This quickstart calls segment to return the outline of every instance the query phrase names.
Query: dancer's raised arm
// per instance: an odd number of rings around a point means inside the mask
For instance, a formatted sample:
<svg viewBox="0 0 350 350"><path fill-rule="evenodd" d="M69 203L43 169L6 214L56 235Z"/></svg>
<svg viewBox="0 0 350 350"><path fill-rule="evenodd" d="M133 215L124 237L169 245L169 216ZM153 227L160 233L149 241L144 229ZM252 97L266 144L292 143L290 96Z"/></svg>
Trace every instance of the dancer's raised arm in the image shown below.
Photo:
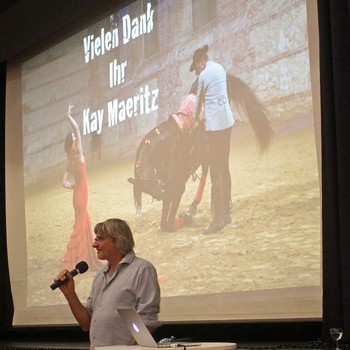
<svg viewBox="0 0 350 350"><path fill-rule="evenodd" d="M67 116L70 123L73 129L75 138L76 138L75 142L75 148L79 159L82 163L85 161L83 153L82 144L81 134L80 131L79 126L75 120L72 116L72 112L73 106L70 101L68 108Z"/></svg>

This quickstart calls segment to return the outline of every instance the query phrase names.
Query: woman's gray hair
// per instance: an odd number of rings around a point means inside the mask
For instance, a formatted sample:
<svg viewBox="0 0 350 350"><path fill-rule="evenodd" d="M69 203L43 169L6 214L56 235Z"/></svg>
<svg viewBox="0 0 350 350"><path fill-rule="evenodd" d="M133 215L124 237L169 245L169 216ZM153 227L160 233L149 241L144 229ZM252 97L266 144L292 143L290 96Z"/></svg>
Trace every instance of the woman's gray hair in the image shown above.
<svg viewBox="0 0 350 350"><path fill-rule="evenodd" d="M120 251L124 256L128 254L133 249L135 245L132 233L130 228L126 221L117 218L113 218L107 220L103 222L97 223L94 229L95 234L100 234L101 238L105 238L109 237L117 244Z"/></svg>

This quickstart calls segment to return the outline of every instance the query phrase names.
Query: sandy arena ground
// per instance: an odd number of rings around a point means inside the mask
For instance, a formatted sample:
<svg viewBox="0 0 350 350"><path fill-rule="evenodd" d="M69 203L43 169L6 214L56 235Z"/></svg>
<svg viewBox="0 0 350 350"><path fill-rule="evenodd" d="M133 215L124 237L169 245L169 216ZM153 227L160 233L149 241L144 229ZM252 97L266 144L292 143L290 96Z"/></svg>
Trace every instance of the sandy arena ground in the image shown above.
<svg viewBox="0 0 350 350"><path fill-rule="evenodd" d="M288 122L274 125L275 137L268 152L261 156L250 127L242 123L235 126L232 135L231 166L233 206L232 210L233 224L220 233L206 235L201 232L210 224L210 183L209 179L193 225L172 233L161 233L159 227L161 204L143 195L143 216L136 216L133 204L132 186L127 182L127 178L133 175L133 160L97 167L88 167L89 193L89 211L93 224L111 217L119 217L127 220L133 230L136 243L136 254L149 260L156 266L163 296L186 295L279 288L320 285L320 194L312 116L301 116ZM51 187L41 189L35 195L28 192L26 212L29 280L28 285L28 306L38 306L65 303L64 299L58 291L52 293L49 288L55 273L59 269L72 229L74 214L72 206L72 192L63 189L60 182L61 173ZM76 278L79 293L83 301L89 292L93 274L88 272ZM179 210L184 210L192 201L198 182L189 181Z"/></svg>

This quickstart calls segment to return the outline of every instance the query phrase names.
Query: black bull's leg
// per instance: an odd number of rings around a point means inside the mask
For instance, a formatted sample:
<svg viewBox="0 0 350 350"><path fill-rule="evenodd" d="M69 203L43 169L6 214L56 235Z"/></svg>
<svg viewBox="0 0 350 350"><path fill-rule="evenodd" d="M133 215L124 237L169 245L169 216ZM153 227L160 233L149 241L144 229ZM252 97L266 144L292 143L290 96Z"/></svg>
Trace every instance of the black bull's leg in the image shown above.
<svg viewBox="0 0 350 350"><path fill-rule="evenodd" d="M183 193L185 192L186 183L192 171L196 170L202 162L198 160L198 151L196 154L197 158L195 164L193 158L194 154L193 149L194 145L198 143L198 138L187 134L185 135L181 134L180 137L174 137L169 159L169 171L170 169L169 180L165 186L162 211L161 226L162 231L174 231L182 227L192 223L192 215L188 213L182 213L177 217L176 217Z"/></svg>
<svg viewBox="0 0 350 350"><path fill-rule="evenodd" d="M162 212L161 223L161 230L165 232L171 232L175 231L180 227L180 223L175 219L180 202L183 194L185 190L185 184L181 182L174 181L166 185L163 200Z"/></svg>

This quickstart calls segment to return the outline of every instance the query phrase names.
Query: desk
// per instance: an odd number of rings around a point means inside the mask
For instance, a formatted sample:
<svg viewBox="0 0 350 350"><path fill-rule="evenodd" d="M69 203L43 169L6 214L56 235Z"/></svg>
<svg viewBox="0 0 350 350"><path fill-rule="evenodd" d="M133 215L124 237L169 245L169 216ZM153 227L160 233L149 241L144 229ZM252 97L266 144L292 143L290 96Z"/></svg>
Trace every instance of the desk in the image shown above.
<svg viewBox="0 0 350 350"><path fill-rule="evenodd" d="M232 350L236 349L237 345L236 343L214 342L204 342L200 345L191 347L192 346L186 346L187 350L203 350L201 349L208 350ZM160 349L165 350L170 349L168 350L177 349L181 350L184 348L180 347L158 348L144 347L136 345L129 346L121 345L118 345L114 346L108 346L96 347L95 350L158 350Z"/></svg>

